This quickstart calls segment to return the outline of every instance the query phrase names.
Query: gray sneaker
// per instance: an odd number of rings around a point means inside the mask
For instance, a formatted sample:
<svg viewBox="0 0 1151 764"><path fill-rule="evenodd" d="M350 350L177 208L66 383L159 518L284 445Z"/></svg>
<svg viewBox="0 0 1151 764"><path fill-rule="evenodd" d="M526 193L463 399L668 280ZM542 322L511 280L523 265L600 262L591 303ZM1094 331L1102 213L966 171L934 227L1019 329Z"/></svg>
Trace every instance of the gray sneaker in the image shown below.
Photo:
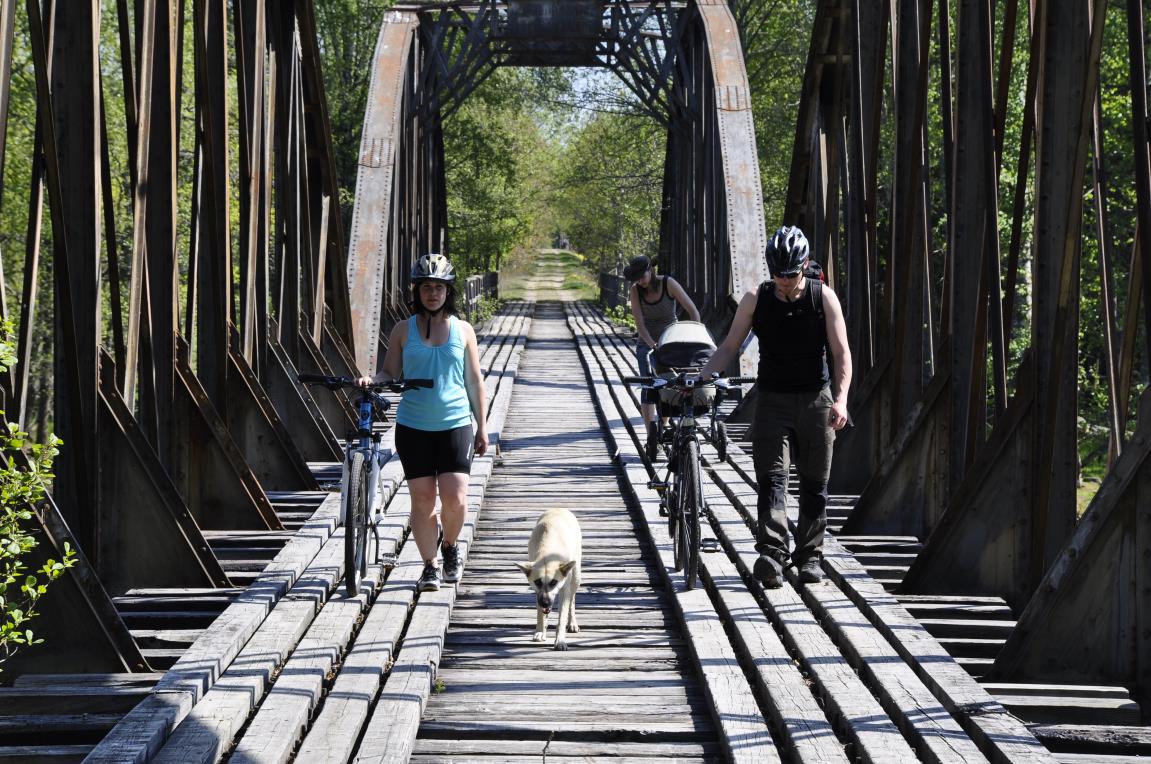
<svg viewBox="0 0 1151 764"><path fill-rule="evenodd" d="M460 554L460 550L458 544L450 545L444 543L441 549L443 565L443 581L447 583L455 583L459 581L462 576L462 570L463 566Z"/></svg>
<svg viewBox="0 0 1151 764"><path fill-rule="evenodd" d="M438 591L441 587L440 570L434 563L426 563L422 574L418 582L418 589L422 592Z"/></svg>

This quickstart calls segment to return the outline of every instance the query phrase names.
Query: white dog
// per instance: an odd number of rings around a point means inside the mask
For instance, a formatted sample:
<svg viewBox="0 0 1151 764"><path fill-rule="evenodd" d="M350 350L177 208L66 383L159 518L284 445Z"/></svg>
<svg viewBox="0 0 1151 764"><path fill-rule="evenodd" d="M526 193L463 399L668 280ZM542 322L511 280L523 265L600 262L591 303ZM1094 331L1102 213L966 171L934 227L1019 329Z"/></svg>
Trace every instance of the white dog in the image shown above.
<svg viewBox="0 0 1151 764"><path fill-rule="evenodd" d="M574 514L566 509L551 509L541 515L534 528L530 539L528 552L531 562L516 564L526 575L536 595L537 603L537 623L533 641L542 642L546 640L547 618L555 602L559 603L559 618L554 646L555 650L567 650L566 632L579 633L575 609L575 596L580 584L582 541L580 526Z"/></svg>

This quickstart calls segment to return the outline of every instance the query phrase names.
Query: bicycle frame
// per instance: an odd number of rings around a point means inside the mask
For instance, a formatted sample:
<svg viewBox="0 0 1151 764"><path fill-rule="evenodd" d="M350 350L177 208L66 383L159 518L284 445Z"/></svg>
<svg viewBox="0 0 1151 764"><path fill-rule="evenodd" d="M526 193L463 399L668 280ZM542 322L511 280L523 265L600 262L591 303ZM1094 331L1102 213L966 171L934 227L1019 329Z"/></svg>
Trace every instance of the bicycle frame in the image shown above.
<svg viewBox="0 0 1151 764"><path fill-rule="evenodd" d="M697 447L701 445L700 435L702 428L694 411L693 390L687 388L679 415L676 419L670 435L667 468L663 481L665 485L670 484L672 474L678 470L678 457L686 451L687 440L695 440ZM708 416L710 421L708 426L714 436L715 423L718 415L718 395L712 403ZM713 437L709 437L705 439L710 442Z"/></svg>
<svg viewBox="0 0 1151 764"><path fill-rule="evenodd" d="M349 434L342 467L340 521L341 525L347 525L347 502L351 494L349 484L349 466L354 452L359 451L364 453L366 463L370 465L368 484L366 496L366 505L373 519L380 513L373 511L375 495L378 489L379 476L383 465L386 460L384 451L380 448L381 433L374 432L373 424L377 419L377 405L379 409L379 421L386 421L386 411L391 405L383 396L364 389L357 404L357 426L354 433ZM377 523L369 519L376 545L376 561L378 562L379 537Z"/></svg>
<svg viewBox="0 0 1151 764"><path fill-rule="evenodd" d="M385 388L397 393L416 388L431 388L434 383L429 379L394 380L376 383L371 387L363 385L359 379L300 373L297 378L302 384L321 385L331 390L353 387L361 389L356 403L357 427L347 437L340 481L340 522L345 530L345 586L350 597L359 593L360 577L366 573L369 557L378 565L380 543L378 523L381 513L376 508L375 498L382 467L386 459L380 447L382 435L374 430L374 421L387 421L386 412L392 404L378 391ZM367 547L367 530L369 526L376 543L373 555L369 555Z"/></svg>

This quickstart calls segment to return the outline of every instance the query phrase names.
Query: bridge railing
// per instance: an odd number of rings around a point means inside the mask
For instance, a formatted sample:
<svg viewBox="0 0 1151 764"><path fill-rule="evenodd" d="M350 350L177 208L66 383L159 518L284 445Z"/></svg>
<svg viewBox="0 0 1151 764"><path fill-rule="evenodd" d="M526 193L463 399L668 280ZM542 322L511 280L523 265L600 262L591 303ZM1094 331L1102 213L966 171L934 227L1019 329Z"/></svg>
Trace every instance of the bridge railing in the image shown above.
<svg viewBox="0 0 1151 764"><path fill-rule="evenodd" d="M464 284L464 309L470 322L474 319L480 307L481 299L486 298L494 299L498 297L499 276L498 272L489 272L466 277Z"/></svg>
<svg viewBox="0 0 1151 764"><path fill-rule="evenodd" d="M628 305L630 283L621 276L612 273L600 272L599 277L600 301L605 307L612 308Z"/></svg>

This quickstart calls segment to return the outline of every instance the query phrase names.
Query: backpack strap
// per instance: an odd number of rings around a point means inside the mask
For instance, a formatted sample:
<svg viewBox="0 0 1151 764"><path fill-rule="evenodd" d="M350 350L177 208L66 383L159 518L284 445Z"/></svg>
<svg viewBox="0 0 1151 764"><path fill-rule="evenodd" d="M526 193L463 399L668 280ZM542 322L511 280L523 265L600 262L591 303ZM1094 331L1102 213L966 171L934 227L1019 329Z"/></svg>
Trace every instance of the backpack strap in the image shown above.
<svg viewBox="0 0 1151 764"><path fill-rule="evenodd" d="M823 283L816 279L808 278L808 290L813 309L819 317L824 317Z"/></svg>

